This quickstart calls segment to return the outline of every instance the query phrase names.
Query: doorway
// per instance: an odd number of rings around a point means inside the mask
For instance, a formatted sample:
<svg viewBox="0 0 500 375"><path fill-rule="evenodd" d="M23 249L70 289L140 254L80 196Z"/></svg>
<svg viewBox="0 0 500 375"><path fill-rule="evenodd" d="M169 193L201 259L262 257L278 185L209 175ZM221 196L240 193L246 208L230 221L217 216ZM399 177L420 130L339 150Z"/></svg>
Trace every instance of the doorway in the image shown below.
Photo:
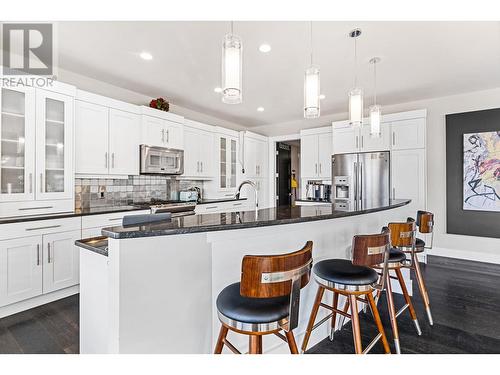
<svg viewBox="0 0 500 375"><path fill-rule="evenodd" d="M286 141L276 142L276 184L276 206L290 206L295 204L295 200L300 198L299 186L300 176L300 140L292 140L290 141Z"/></svg>

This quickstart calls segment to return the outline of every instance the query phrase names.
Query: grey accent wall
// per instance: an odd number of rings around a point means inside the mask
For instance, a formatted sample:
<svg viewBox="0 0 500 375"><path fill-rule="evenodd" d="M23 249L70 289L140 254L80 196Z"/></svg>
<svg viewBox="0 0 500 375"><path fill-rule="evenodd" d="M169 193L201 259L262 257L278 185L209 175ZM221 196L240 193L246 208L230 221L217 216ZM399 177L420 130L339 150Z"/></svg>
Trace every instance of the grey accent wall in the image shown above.
<svg viewBox="0 0 500 375"><path fill-rule="evenodd" d="M500 109L484 110L446 115L446 185L447 193L446 197L447 203L447 233L486 237L500 238L500 212L495 212L463 210L463 134L496 131L500 131Z"/></svg>

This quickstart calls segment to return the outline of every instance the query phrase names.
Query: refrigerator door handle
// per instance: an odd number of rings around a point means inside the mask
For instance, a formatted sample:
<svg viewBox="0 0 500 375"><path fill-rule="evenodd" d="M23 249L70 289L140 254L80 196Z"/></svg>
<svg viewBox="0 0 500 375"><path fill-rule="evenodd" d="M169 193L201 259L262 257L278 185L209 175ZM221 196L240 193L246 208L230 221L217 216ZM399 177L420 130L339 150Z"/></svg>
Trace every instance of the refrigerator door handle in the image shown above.
<svg viewBox="0 0 500 375"><path fill-rule="evenodd" d="M358 208L360 209L362 208L363 190L363 163L360 162L359 165L360 172L359 173L360 178L359 191L359 200L360 204Z"/></svg>
<svg viewBox="0 0 500 375"><path fill-rule="evenodd" d="M354 162L354 194L355 208L356 208L358 196L357 197L358 181L358 175L357 166L357 162Z"/></svg>

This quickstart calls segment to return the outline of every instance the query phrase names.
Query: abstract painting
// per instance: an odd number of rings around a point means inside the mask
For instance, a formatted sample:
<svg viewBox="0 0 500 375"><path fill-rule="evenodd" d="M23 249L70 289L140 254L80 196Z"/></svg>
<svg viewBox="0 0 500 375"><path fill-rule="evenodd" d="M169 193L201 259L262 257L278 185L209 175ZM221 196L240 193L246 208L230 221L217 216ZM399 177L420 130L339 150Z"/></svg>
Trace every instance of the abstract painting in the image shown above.
<svg viewBox="0 0 500 375"><path fill-rule="evenodd" d="M500 212L500 131L492 131L494 132L471 133L463 135L463 209L468 210L489 211Z"/></svg>

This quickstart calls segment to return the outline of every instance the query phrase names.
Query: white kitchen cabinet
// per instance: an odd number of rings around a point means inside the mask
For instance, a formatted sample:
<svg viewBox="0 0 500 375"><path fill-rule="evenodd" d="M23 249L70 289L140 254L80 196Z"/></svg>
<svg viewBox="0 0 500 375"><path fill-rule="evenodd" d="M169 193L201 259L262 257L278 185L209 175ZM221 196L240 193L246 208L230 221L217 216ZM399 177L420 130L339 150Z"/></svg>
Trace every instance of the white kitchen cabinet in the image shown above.
<svg viewBox="0 0 500 375"><path fill-rule="evenodd" d="M0 122L0 156L1 160L0 169L0 202L6 202L27 201L34 200L35 196L34 180L35 176L35 89L27 87L2 88L0 98L1 117Z"/></svg>
<svg viewBox="0 0 500 375"><path fill-rule="evenodd" d="M76 173L82 175L108 175L112 176L123 175L139 175L139 148L141 133L140 115L133 113L83 101L76 101L76 113L75 117L76 125Z"/></svg>
<svg viewBox="0 0 500 375"><path fill-rule="evenodd" d="M162 147L176 149L184 149L184 137L183 118L179 116L162 113L162 111L144 107L143 106L142 123L142 143L151 146ZM166 117L172 117L176 121L165 118Z"/></svg>
<svg viewBox="0 0 500 375"><path fill-rule="evenodd" d="M218 163L218 190L223 191L234 190L237 186L237 158L239 149L238 146L238 138L220 133L217 137Z"/></svg>
<svg viewBox="0 0 500 375"><path fill-rule="evenodd" d="M411 199L412 201L408 207L413 212L426 208L426 194L425 149L412 149L408 150L396 150L391 152L391 173L392 187L391 194L393 199Z"/></svg>
<svg viewBox="0 0 500 375"><path fill-rule="evenodd" d="M42 294L42 236L39 235L0 241L0 306L4 306Z"/></svg>
<svg viewBox="0 0 500 375"><path fill-rule="evenodd" d="M43 236L43 293L47 293L79 284L79 249L74 245L75 241L81 238L81 230L49 234Z"/></svg>
<svg viewBox="0 0 500 375"><path fill-rule="evenodd" d="M385 151L390 150L391 146L390 137L390 124L386 123L382 123L380 129L380 137L374 137L370 134L371 128L369 123L362 126L360 130L359 147L360 152Z"/></svg>
<svg viewBox="0 0 500 375"><path fill-rule="evenodd" d="M213 178L215 173L213 169L214 161L214 136L211 132L189 126L185 126L184 131L184 172L183 177L190 177L206 179Z"/></svg>
<svg viewBox="0 0 500 375"><path fill-rule="evenodd" d="M107 107L77 100L75 104L75 168L77 174L93 174L104 175L109 173L108 165L109 130L109 111Z"/></svg>
<svg viewBox="0 0 500 375"><path fill-rule="evenodd" d="M391 144L393 150L397 150L419 148L425 148L425 129L426 123L425 118L415 118L413 119L409 119L397 121L392 121L391 126L392 133L391 136Z"/></svg>
<svg viewBox="0 0 500 375"><path fill-rule="evenodd" d="M333 142L332 150L333 154L337 154L359 152L359 129L349 126L347 122L342 122L341 126L334 123L332 136Z"/></svg>
<svg viewBox="0 0 500 375"><path fill-rule="evenodd" d="M268 178L267 172L268 160L268 154L269 152L267 139L261 136L253 137L249 135L245 135L244 140L244 153L245 177L250 178Z"/></svg>
<svg viewBox="0 0 500 375"><path fill-rule="evenodd" d="M390 141L390 123L382 123L380 137L373 137L370 133L371 128L368 121L361 127L351 127L346 120L341 122L333 123L333 154L380 151L389 150L391 146Z"/></svg>
<svg viewBox="0 0 500 375"><path fill-rule="evenodd" d="M304 178L321 179L326 180L331 179L331 166L332 144L332 134L330 128L326 133L324 128L318 129L311 129L306 132L301 133L301 176Z"/></svg>
<svg viewBox="0 0 500 375"><path fill-rule="evenodd" d="M115 175L135 175L139 174L139 146L138 141L141 136L141 127L139 115L115 109L109 109L109 173Z"/></svg>

